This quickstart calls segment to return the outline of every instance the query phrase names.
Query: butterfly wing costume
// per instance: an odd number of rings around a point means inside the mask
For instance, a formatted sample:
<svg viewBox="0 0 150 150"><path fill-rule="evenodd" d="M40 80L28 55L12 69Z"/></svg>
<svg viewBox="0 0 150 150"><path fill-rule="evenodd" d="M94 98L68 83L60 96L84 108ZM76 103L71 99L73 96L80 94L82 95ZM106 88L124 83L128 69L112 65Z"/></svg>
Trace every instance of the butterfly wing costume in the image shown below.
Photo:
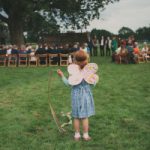
<svg viewBox="0 0 150 150"><path fill-rule="evenodd" d="M90 84L94 84L93 85L97 83L99 79L98 75L96 73L98 69L98 68L97 64L93 63L90 63L88 64L82 69L80 69L80 67L78 65L74 64L69 65L68 68L69 77L68 80L69 84L75 86L73 85L77 85L81 83L83 79L84 80L88 83Z"/></svg>

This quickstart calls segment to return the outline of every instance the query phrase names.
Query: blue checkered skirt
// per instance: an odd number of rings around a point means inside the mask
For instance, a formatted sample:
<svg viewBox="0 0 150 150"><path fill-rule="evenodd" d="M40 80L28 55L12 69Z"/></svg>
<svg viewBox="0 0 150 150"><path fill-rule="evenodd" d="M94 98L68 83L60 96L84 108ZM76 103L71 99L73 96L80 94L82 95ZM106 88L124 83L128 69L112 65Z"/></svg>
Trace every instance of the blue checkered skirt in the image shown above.
<svg viewBox="0 0 150 150"><path fill-rule="evenodd" d="M72 87L71 95L72 99L72 117L77 118L86 118L91 116L95 114L95 110L93 96L91 90L91 86L84 80L83 79L81 83L77 85Z"/></svg>

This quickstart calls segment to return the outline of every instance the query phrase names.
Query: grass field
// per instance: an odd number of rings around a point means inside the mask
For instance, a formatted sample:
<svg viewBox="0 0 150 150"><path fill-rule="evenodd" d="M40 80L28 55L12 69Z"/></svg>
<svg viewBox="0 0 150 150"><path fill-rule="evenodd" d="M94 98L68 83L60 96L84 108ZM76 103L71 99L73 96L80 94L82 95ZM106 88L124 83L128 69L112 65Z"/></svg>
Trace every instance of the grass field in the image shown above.
<svg viewBox="0 0 150 150"><path fill-rule="evenodd" d="M59 67L31 68L0 68L0 150L150 150L150 63L144 64L117 65L110 62L110 58L106 58L96 57L98 58L91 58L99 65L99 69L98 73L100 77L100 81L94 89L93 87L93 92L95 101L96 115L90 118L90 134L93 140L89 142L80 141L76 143L73 139L73 129L71 125L66 127L67 132L63 135L59 133L51 115L48 103L48 84L49 70L53 71L50 94L51 101L61 123L66 122L65 118L60 115L61 111L66 112L71 111L70 94L70 88L64 86L59 77L57 76L56 71ZM67 76L66 67L62 67L62 68Z"/></svg>

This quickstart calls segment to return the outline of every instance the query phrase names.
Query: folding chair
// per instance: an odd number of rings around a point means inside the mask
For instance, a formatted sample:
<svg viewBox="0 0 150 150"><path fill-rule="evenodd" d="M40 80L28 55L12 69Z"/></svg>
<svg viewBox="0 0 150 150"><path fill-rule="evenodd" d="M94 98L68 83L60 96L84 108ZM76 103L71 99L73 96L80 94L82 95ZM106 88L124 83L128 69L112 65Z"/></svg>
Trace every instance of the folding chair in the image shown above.
<svg viewBox="0 0 150 150"><path fill-rule="evenodd" d="M51 66L58 66L59 64L59 55L57 54L48 54L48 63L49 61L48 65Z"/></svg>
<svg viewBox="0 0 150 150"><path fill-rule="evenodd" d="M0 54L0 66L2 67L6 67L7 58L6 54L2 54L1 56Z"/></svg>
<svg viewBox="0 0 150 150"><path fill-rule="evenodd" d="M68 64L68 54L60 54L60 66L67 66Z"/></svg>
<svg viewBox="0 0 150 150"><path fill-rule="evenodd" d="M38 61L38 59L35 54L36 53L30 53L28 57L29 61L28 59L28 64L29 68L30 66L35 67L33 66L37 67L38 63L37 59Z"/></svg>
<svg viewBox="0 0 150 150"><path fill-rule="evenodd" d="M48 64L47 58L47 54L37 54L38 62L38 66L47 66Z"/></svg>
<svg viewBox="0 0 150 150"><path fill-rule="evenodd" d="M150 51L148 51L147 54L146 58L145 56L146 62L150 62Z"/></svg>
<svg viewBox="0 0 150 150"><path fill-rule="evenodd" d="M125 63L123 64L128 64L127 53L123 53L121 54L120 55L120 64Z"/></svg>
<svg viewBox="0 0 150 150"><path fill-rule="evenodd" d="M18 57L18 64L19 68L20 66L25 67L27 67L28 63L28 54L19 54Z"/></svg>
<svg viewBox="0 0 150 150"><path fill-rule="evenodd" d="M75 59L75 53L77 52L74 52L70 53L72 59L72 63L74 63Z"/></svg>
<svg viewBox="0 0 150 150"><path fill-rule="evenodd" d="M115 53L114 58L116 64L121 64L121 58L120 54L116 54Z"/></svg>
<svg viewBox="0 0 150 150"><path fill-rule="evenodd" d="M138 63L144 63L145 62L144 58L142 54L139 54L138 57Z"/></svg>
<svg viewBox="0 0 150 150"><path fill-rule="evenodd" d="M17 63L18 57L16 54L9 54L8 57L8 67L17 67Z"/></svg>

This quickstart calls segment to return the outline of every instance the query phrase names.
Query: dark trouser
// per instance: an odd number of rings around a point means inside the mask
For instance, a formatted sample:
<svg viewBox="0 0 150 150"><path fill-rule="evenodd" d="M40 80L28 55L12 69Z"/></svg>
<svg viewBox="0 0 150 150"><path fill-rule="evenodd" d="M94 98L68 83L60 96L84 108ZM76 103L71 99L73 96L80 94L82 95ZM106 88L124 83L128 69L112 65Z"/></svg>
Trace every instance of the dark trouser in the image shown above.
<svg viewBox="0 0 150 150"><path fill-rule="evenodd" d="M115 62L116 53L114 52L112 52L112 62Z"/></svg>
<svg viewBox="0 0 150 150"><path fill-rule="evenodd" d="M96 56L97 56L97 47L93 47L93 55Z"/></svg>
<svg viewBox="0 0 150 150"><path fill-rule="evenodd" d="M92 53L92 47L89 47L90 52L90 56L94 55Z"/></svg>
<svg viewBox="0 0 150 150"><path fill-rule="evenodd" d="M111 50L110 48L106 47L106 56L110 56Z"/></svg>
<svg viewBox="0 0 150 150"><path fill-rule="evenodd" d="M100 52L101 56L104 56L104 46L100 46Z"/></svg>
<svg viewBox="0 0 150 150"><path fill-rule="evenodd" d="M133 51L129 51L127 56L128 60L128 63L131 64L135 63L134 56L132 52Z"/></svg>

